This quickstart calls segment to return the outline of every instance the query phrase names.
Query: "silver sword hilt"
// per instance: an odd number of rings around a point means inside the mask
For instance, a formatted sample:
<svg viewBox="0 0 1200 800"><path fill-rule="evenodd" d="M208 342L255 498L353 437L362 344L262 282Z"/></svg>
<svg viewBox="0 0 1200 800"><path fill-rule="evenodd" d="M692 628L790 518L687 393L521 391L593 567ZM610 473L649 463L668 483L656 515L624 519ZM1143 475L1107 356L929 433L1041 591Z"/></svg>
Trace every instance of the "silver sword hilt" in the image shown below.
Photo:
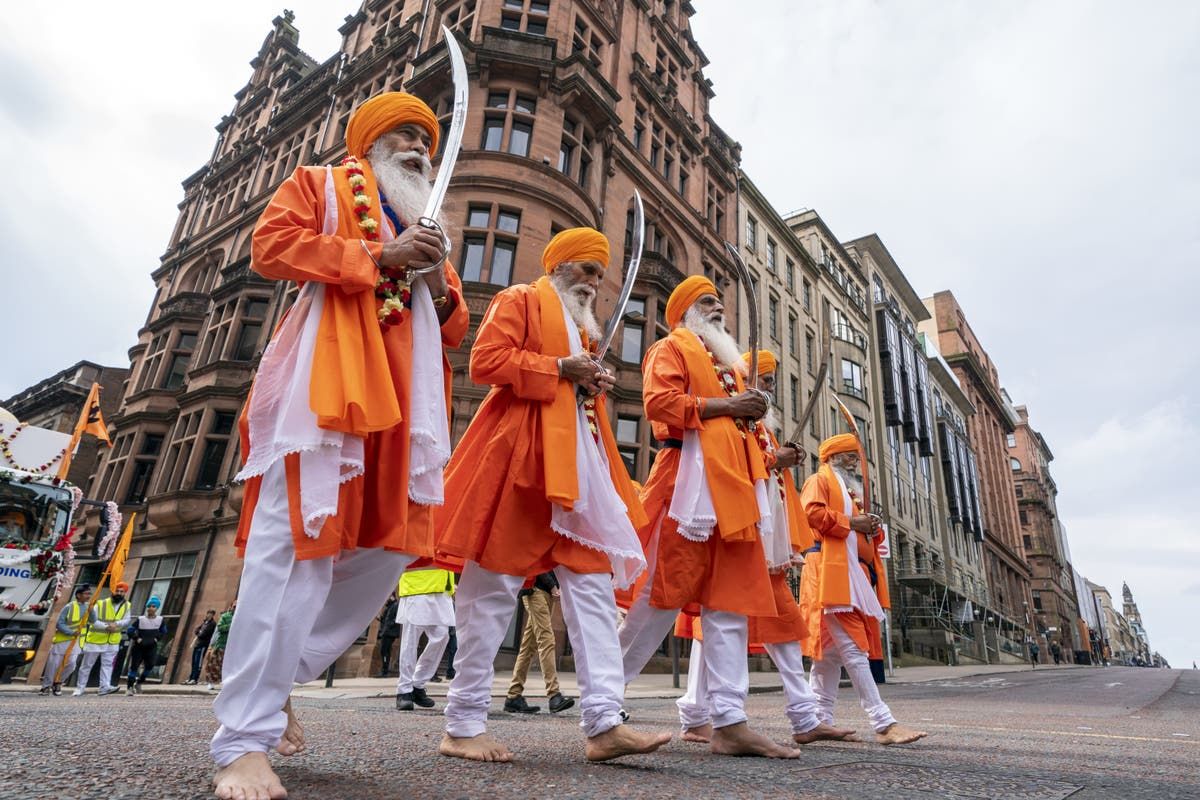
<svg viewBox="0 0 1200 800"><path fill-rule="evenodd" d="M436 232L442 240L443 244L441 255L434 263L427 267L421 268L410 268L409 272L416 277L433 272L442 267L445 260L450 250L451 243L442 225L437 221L429 217L423 216L418 219L417 225Z"/></svg>

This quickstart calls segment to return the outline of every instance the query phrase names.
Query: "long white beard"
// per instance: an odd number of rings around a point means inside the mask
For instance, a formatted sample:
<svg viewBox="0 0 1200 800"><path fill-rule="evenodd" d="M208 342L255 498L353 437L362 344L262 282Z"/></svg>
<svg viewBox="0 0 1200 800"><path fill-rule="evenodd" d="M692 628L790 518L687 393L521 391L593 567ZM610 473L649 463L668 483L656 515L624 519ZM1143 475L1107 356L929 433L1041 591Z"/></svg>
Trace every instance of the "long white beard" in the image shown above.
<svg viewBox="0 0 1200 800"><path fill-rule="evenodd" d="M740 350L735 339L725 330L721 323L710 321L704 317L703 313L694 305L685 312L683 323L686 328L696 333L711 351L722 366L733 369L745 374L746 368L741 359Z"/></svg>
<svg viewBox="0 0 1200 800"><path fill-rule="evenodd" d="M834 466L833 469L850 491L854 492L857 498L861 501L862 497L862 483L858 476L849 472L843 468Z"/></svg>
<svg viewBox="0 0 1200 800"><path fill-rule="evenodd" d="M781 430L780 422L773 405L768 405L766 414L762 419L762 421L768 431L775 432Z"/></svg>
<svg viewBox="0 0 1200 800"><path fill-rule="evenodd" d="M570 283L569 275L556 270L549 277L551 283L562 300L575 324L586 333L590 340L594 342L601 338L602 332L593 310L595 292L590 286Z"/></svg>
<svg viewBox="0 0 1200 800"><path fill-rule="evenodd" d="M389 205L405 225L414 225L423 213L432 189L430 181L431 165L427 157L411 151L397 151L376 141L367 152L367 160ZM419 172L404 165L412 161L418 162L421 168Z"/></svg>

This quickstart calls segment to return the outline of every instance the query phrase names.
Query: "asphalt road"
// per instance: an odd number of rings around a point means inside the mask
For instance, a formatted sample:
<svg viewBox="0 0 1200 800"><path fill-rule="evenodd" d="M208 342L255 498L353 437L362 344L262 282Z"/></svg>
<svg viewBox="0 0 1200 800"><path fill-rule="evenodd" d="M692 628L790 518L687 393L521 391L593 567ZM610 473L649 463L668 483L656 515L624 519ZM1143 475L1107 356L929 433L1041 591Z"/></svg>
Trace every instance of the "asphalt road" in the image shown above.
<svg viewBox="0 0 1200 800"><path fill-rule="evenodd" d="M302 700L296 705L308 731L309 752L290 760L279 759L277 769L294 798L364 800L378 798L723 798L798 798L1052 800L1059 798L1200 799L1200 672L1122 668L1032 671L882 687L897 718L932 732L928 739L910 746L885 748L872 744L822 744L805 748L800 759L787 762L711 757L702 746L675 741L659 753L602 765L586 764L576 708L559 716L514 717L501 713L496 700L490 728L513 748L519 760L511 765L471 764L435 755L441 724L439 712L400 713L386 699ZM0 743L5 753L0 798L140 798L204 798L211 776L206 745L214 727L207 698L163 695L57 698L7 693L0 697ZM781 742L789 738L780 694L757 694L748 701L753 724ZM671 700L637 700L628 704L637 726L674 729L677 725ZM838 720L866 731L864 715L844 688Z"/></svg>

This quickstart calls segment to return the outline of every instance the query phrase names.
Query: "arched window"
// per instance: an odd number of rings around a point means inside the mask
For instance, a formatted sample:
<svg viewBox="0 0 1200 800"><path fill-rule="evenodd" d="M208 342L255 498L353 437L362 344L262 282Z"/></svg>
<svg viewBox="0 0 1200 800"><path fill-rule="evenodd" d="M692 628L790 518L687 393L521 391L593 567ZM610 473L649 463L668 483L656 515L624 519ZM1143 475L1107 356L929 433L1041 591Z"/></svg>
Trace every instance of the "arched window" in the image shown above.
<svg viewBox="0 0 1200 800"><path fill-rule="evenodd" d="M1016 458L1010 458L1010 464L1012 471L1016 472L1021 470L1022 468L1021 462Z"/></svg>

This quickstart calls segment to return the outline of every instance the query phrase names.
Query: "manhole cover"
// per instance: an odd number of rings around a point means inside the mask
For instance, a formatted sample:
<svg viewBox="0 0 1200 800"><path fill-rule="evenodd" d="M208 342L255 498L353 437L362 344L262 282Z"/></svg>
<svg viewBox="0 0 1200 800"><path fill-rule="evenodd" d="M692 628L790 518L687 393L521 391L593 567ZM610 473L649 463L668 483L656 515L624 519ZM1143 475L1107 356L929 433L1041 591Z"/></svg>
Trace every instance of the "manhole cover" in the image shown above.
<svg viewBox="0 0 1200 800"><path fill-rule="evenodd" d="M879 762L855 762L807 770L806 774L814 778L910 792L915 791L927 792L942 798L982 798L986 800L1062 800L1079 790L1081 786L1041 779L1015 777L968 771Z"/></svg>

